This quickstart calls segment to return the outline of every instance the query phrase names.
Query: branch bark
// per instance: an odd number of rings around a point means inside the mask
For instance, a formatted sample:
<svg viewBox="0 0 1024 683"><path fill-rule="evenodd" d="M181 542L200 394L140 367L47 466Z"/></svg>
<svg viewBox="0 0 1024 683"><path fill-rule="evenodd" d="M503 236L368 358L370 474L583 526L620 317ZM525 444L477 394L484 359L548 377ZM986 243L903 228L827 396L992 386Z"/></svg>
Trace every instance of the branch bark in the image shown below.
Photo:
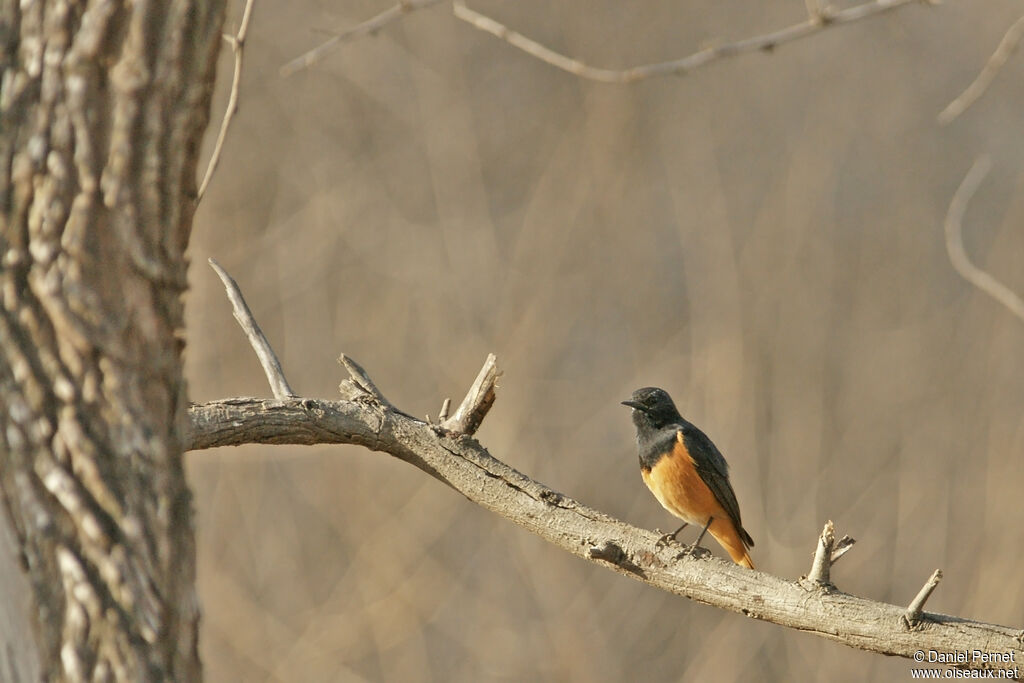
<svg viewBox="0 0 1024 683"><path fill-rule="evenodd" d="M678 549L657 546L658 534L623 522L583 504L532 479L495 458L473 437L451 433L387 408L367 397L360 401L288 400L233 398L190 407L191 429L187 443L190 450L255 443L274 444L353 444L389 454L411 464L485 508L581 558L676 595L877 653L909 657L919 650L1013 652L1018 662L1023 660L1022 630L933 613L924 613L912 628L903 622L908 608L846 594L829 586L808 587L796 581L742 568L706 553L677 557Z"/></svg>

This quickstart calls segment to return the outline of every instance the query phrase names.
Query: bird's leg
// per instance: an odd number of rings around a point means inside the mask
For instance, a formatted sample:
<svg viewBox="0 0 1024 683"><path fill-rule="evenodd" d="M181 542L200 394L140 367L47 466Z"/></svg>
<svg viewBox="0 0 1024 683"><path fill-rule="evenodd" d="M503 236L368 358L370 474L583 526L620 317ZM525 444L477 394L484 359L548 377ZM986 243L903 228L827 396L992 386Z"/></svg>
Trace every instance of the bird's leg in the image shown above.
<svg viewBox="0 0 1024 683"><path fill-rule="evenodd" d="M691 550L696 549L699 545L704 536L711 524L714 519L712 515L708 520L697 539L691 546Z"/></svg>
<svg viewBox="0 0 1024 683"><path fill-rule="evenodd" d="M675 558L679 559L686 555L697 556L697 552L699 544L708 530L714 518L710 517L698 537L694 543L684 548ZM702 549L702 552L707 553L708 551Z"/></svg>
<svg viewBox="0 0 1024 683"><path fill-rule="evenodd" d="M684 522L681 526L672 533L667 533L660 537L657 543L658 548L668 545L669 543L677 540L677 535L689 524Z"/></svg>

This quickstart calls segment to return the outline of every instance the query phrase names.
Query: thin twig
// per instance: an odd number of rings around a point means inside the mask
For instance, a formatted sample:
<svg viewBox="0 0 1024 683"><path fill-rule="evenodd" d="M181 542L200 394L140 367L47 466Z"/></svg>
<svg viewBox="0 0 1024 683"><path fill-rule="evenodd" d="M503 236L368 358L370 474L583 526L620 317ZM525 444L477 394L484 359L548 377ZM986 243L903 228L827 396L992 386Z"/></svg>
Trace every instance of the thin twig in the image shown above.
<svg viewBox="0 0 1024 683"><path fill-rule="evenodd" d="M625 69L607 69L592 66L559 53L466 6L462 0L457 0L452 4L455 16L480 30L491 34L534 57L551 65L585 79L608 83L629 83L652 77L684 74L715 60L750 52L769 51L782 44L803 38L832 26L856 21L892 10L918 0L876 0L837 11L825 9L803 21L774 32L726 44L706 48L684 58Z"/></svg>
<svg viewBox="0 0 1024 683"><path fill-rule="evenodd" d="M228 41L234 54L234 70L228 103L207 168L197 193L196 204L200 202L205 193L214 172L219 162L228 129L238 109L238 104L245 42L252 11L254 0L246 0L241 22L237 33L233 36L225 34L224 39Z"/></svg>
<svg viewBox="0 0 1024 683"><path fill-rule="evenodd" d="M833 565L843 556L852 549L857 540L845 534L842 538L837 541L833 547L831 555L831 564Z"/></svg>
<svg viewBox="0 0 1024 683"><path fill-rule="evenodd" d="M807 577L808 581L823 584L830 584L830 576L831 558L835 540L834 533L834 523L828 519L819 537L810 572Z"/></svg>
<svg viewBox="0 0 1024 683"><path fill-rule="evenodd" d="M283 77L287 77L301 70L308 68L321 60L333 49L345 43L369 34L374 34L386 25L406 14L416 10L437 4L442 0L405 0L387 9L368 20L334 35L316 47L306 52L282 66L279 73Z"/></svg>
<svg viewBox="0 0 1024 683"><path fill-rule="evenodd" d="M908 626L914 626L921 618L924 605L932 593L938 585L942 578L942 571L937 568L910 604L904 616L904 620Z"/></svg>
<svg viewBox="0 0 1024 683"><path fill-rule="evenodd" d="M496 365L496 357L493 353L488 356L475 381L455 413L449 418L441 421L441 426L448 431L470 435L474 434L480 425L496 399L496 383L501 374Z"/></svg>
<svg viewBox="0 0 1024 683"><path fill-rule="evenodd" d="M1007 30L999 44L981 71L972 83L962 93L943 109L937 117L940 124L947 124L954 120L982 96L993 81L999 71L1007 61L1018 45L1024 33L1024 16L1022 16Z"/></svg>
<svg viewBox="0 0 1024 683"><path fill-rule="evenodd" d="M208 262L218 275L224 285L233 308L234 316L244 331L262 366L275 398L280 399L292 398L296 396L286 379L278 359L269 342L256 322L236 282L214 259L210 258Z"/></svg>
<svg viewBox="0 0 1024 683"><path fill-rule="evenodd" d="M991 161L988 156L983 156L976 160L956 191L950 203L944 226L947 250L952 264L959 274L972 284L999 302L1018 318L1024 321L1024 300L990 275L973 264L967 256L962 239L962 220L969 202L991 168Z"/></svg>

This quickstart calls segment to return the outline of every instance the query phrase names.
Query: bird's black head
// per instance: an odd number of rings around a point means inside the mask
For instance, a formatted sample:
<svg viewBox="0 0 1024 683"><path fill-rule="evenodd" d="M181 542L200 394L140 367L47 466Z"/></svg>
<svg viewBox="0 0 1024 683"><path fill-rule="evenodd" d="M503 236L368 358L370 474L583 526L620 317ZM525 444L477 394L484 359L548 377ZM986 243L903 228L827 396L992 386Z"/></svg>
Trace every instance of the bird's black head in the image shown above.
<svg viewBox="0 0 1024 683"><path fill-rule="evenodd" d="M633 392L630 399L621 403L634 409L632 414L634 423L637 427L647 426L659 429L669 424L680 422L682 419L671 397L662 389L654 387L644 387Z"/></svg>

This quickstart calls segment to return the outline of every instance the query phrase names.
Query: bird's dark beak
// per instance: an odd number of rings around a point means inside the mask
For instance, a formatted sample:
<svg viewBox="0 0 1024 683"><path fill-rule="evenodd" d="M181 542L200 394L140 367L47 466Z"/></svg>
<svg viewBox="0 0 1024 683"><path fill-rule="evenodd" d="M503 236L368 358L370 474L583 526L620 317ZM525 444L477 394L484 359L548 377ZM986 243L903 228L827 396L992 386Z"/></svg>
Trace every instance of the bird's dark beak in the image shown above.
<svg viewBox="0 0 1024 683"><path fill-rule="evenodd" d="M629 400L620 402L622 403L620 404L630 407L634 409L644 411L643 405L635 401Z"/></svg>

